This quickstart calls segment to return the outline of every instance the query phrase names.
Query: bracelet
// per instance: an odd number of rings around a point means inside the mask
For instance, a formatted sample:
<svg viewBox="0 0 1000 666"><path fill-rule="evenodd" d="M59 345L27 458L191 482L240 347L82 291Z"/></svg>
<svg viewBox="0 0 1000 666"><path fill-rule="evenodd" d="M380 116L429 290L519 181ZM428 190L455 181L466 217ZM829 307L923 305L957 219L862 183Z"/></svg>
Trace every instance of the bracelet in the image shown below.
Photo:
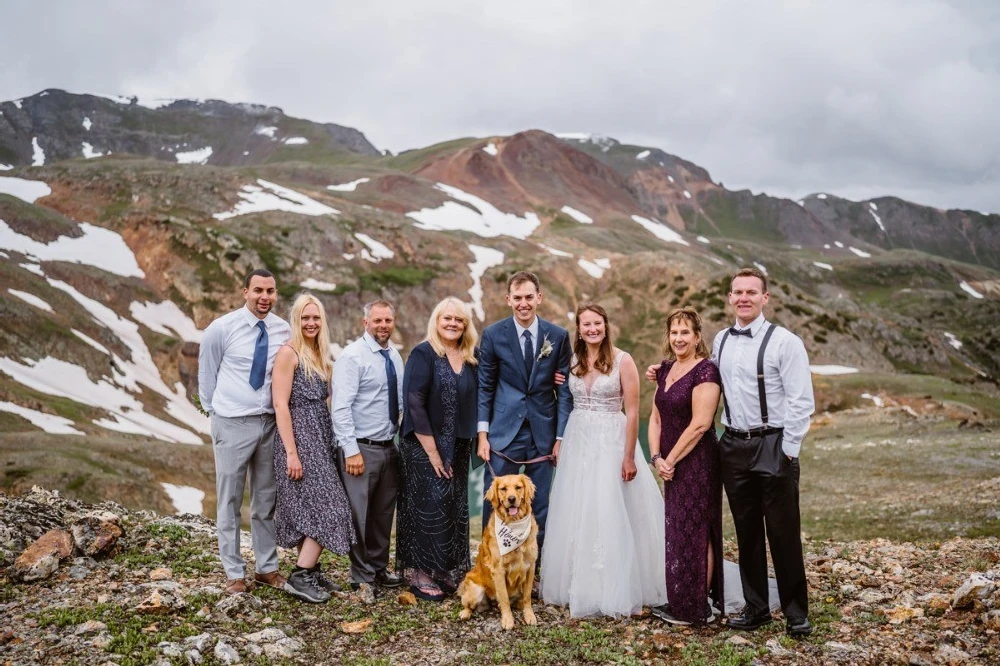
<svg viewBox="0 0 1000 666"><path fill-rule="evenodd" d="M658 460L662 459L661 453L657 453L650 457L651 458L650 462L655 465L655 464Z"/></svg>

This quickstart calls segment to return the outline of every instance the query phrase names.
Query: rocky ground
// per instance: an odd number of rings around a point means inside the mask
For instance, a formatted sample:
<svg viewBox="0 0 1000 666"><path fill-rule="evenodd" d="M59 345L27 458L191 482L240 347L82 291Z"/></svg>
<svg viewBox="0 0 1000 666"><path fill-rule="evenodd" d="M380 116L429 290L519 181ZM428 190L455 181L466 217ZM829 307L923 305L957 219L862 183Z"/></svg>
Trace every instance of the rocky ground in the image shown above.
<svg viewBox="0 0 1000 666"><path fill-rule="evenodd" d="M329 604L310 607L267 587L234 597L221 594L222 573L214 551L212 521L191 516L164 517L148 512L132 512L113 504L83 505L37 487L21 497L0 496L0 562L6 569L0 581L0 664L134 664L323 663L366 664L550 663L821 664L996 664L1000 658L1000 540L955 538L941 543L896 543L881 539L849 542L807 541L807 563L815 634L805 641L787 639L780 622L752 634L739 634L714 626L698 630L667 627L648 615L624 620L572 621L562 609L542 606L537 627L502 631L496 611L460 623L457 602L417 603L408 595L384 594L374 601L339 592ZM330 557L324 566L334 580L345 583L346 561ZM291 566L290 554L285 553L283 567Z"/></svg>

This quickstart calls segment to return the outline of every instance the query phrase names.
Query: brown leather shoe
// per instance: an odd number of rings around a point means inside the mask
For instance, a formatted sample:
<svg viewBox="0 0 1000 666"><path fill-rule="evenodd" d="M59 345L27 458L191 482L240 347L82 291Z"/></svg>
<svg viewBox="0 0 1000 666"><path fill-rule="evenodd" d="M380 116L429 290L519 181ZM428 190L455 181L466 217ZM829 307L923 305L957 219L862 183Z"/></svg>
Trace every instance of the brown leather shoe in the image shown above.
<svg viewBox="0 0 1000 666"><path fill-rule="evenodd" d="M226 595L234 595L247 592L245 579L240 578L238 579L227 579L224 591Z"/></svg>
<svg viewBox="0 0 1000 666"><path fill-rule="evenodd" d="M287 579L281 575L279 570L277 570L265 574L259 573L255 573L254 578L255 582L278 589L283 589L287 581Z"/></svg>

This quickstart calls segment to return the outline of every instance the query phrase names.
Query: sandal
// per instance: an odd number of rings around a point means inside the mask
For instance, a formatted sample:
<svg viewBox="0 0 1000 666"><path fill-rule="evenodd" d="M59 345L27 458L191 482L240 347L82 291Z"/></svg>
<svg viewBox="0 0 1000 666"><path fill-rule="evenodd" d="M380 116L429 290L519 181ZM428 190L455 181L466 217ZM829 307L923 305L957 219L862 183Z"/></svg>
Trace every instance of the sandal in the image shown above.
<svg viewBox="0 0 1000 666"><path fill-rule="evenodd" d="M409 586L409 591L417 598L429 601L442 601L446 596L434 582L430 581L418 584L414 583Z"/></svg>

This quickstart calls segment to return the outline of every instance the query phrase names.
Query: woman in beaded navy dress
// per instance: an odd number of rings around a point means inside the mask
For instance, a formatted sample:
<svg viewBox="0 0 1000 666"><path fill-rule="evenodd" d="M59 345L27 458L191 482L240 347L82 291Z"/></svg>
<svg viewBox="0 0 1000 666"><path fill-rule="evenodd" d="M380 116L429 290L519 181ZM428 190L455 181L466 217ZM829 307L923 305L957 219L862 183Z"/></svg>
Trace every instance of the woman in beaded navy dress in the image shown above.
<svg viewBox="0 0 1000 666"><path fill-rule="evenodd" d="M607 314L599 304L588 303L576 310L576 338L569 382L574 401L562 443L557 445L557 469L550 495L547 534L541 556L541 598L547 603L569 606L571 617L635 615L641 613L643 606L662 604L666 599L663 574L663 524L662 501L653 475L637 445L639 421L639 377L632 356L613 346Z"/></svg>
<svg viewBox="0 0 1000 666"><path fill-rule="evenodd" d="M396 570L406 575L415 596L429 601L440 601L453 592L470 566L468 492L468 478L471 447L477 434L478 362L476 356L477 333L468 307L457 298L448 297L436 305L428 323L426 339L411 350L406 364L403 383L404 414L399 447L402 479L397 504Z"/></svg>
<svg viewBox="0 0 1000 666"><path fill-rule="evenodd" d="M703 340L701 317L691 308L680 308L668 313L664 345L665 359L656 372L657 387L648 432L654 467L664 482L665 564L668 604L653 609L653 614L671 624L685 625L710 623L724 606L722 552L722 488L718 444L713 421L720 401L721 378Z"/></svg>
<svg viewBox="0 0 1000 666"><path fill-rule="evenodd" d="M319 558L323 549L345 555L355 540L350 505L336 467L332 423L328 401L332 368L327 320L322 303L311 294L302 294L294 301L290 314L291 340L278 351L272 373L272 396L278 433L274 450L274 463L277 493L274 518L277 544L283 548L298 548L297 564L284 587L285 591L309 602L326 602L337 587L323 576L320 570Z"/></svg>

